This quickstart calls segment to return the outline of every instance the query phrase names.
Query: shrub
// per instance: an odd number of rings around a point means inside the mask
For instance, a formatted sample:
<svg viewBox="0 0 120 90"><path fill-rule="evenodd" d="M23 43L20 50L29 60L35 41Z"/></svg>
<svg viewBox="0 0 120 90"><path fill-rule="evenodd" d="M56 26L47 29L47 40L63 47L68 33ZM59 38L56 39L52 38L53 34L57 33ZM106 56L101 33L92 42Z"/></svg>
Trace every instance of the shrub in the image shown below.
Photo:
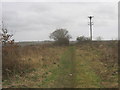
<svg viewBox="0 0 120 90"><path fill-rule="evenodd" d="M85 41L83 42L87 41L91 41L89 37L81 36L79 38L78 36L76 40L78 41L76 42L82 42Z"/></svg>

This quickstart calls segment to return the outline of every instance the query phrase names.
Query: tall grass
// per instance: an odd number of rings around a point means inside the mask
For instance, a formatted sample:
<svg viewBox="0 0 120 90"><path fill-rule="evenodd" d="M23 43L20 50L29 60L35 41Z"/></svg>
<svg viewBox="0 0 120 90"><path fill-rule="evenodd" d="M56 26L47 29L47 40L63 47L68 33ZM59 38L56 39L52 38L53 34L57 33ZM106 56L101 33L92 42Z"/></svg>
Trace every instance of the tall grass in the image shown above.
<svg viewBox="0 0 120 90"><path fill-rule="evenodd" d="M21 61L20 63L21 58L19 50L20 47L16 45L11 45L7 46L3 46L2 49L2 63L3 63L2 67L3 73L3 78L5 75L5 77L13 73L15 73L15 71L16 71L20 72L18 71L22 70L23 67L21 66L23 65Z"/></svg>
<svg viewBox="0 0 120 90"><path fill-rule="evenodd" d="M5 46L2 48L2 52L3 66L3 79L6 79L17 74L22 75L26 74L27 73L37 69L37 68L41 68L41 69L45 67L48 67L49 65L56 64L59 59L59 54L65 50L62 51L60 46L46 45L29 45L25 46L21 47L23 46L13 45L7 45L9 46Z"/></svg>

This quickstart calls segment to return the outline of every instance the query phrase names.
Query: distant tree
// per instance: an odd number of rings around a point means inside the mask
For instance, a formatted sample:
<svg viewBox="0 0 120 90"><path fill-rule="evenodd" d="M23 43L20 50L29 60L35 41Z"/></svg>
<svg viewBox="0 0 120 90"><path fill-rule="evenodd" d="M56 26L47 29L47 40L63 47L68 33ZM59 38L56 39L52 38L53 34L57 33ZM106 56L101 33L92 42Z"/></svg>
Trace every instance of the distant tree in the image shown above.
<svg viewBox="0 0 120 90"><path fill-rule="evenodd" d="M49 39L54 39L56 44L60 44L59 45L63 44L68 45L69 43L69 39L72 37L67 33L69 32L65 29L57 29L52 33L51 33L49 37L51 38Z"/></svg>
<svg viewBox="0 0 120 90"><path fill-rule="evenodd" d="M14 43L14 39L12 39L10 38L14 35L13 34L9 34L8 31L8 29L4 27L4 26L3 24L2 30L0 34L0 40L4 46L5 45L8 44L6 43L13 44Z"/></svg>
<svg viewBox="0 0 120 90"><path fill-rule="evenodd" d="M102 41L100 40L104 39L100 36L96 37L97 42L98 41Z"/></svg>
<svg viewBox="0 0 120 90"><path fill-rule="evenodd" d="M88 38L90 37L80 36L76 38L77 42L86 41L90 41L90 38Z"/></svg>

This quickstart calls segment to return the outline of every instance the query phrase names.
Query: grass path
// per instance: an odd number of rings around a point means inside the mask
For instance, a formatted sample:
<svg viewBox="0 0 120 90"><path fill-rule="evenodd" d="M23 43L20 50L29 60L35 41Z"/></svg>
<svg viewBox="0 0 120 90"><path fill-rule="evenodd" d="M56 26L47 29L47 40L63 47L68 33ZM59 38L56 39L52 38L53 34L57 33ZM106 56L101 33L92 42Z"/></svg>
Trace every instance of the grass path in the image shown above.
<svg viewBox="0 0 120 90"><path fill-rule="evenodd" d="M61 58L60 65L61 63L61 65L59 69L59 76L57 78L57 82L55 82L55 86L57 87L61 87L64 88L65 87L66 88L70 88L74 87L75 81L74 83L75 79L73 73L74 73L75 65L74 61L75 57L75 47L69 47L67 51L65 52Z"/></svg>
<svg viewBox="0 0 120 90"><path fill-rule="evenodd" d="M99 76L95 73L94 68L97 68L95 67L97 66L93 67L95 66L92 67L90 62L90 57L84 56L86 55L82 50L80 53L80 50L76 50L75 47L69 47L67 51L62 55L60 62L60 67L53 70L51 76L47 78L46 82L47 82L46 86L50 87L61 88L98 88L102 87L101 84L101 80ZM52 84L52 86L48 86L50 85L51 82ZM97 62L98 64L101 62Z"/></svg>
<svg viewBox="0 0 120 90"><path fill-rule="evenodd" d="M69 87L73 87L73 82L74 84L73 80L74 80L73 76L70 76L71 72L72 74L74 70L73 71L74 67L74 63L73 60L75 57L74 58L75 54L74 56L75 52L75 48L73 47L69 47L67 51L65 51L61 57L59 64L59 67L54 67L51 71L52 74L45 79L42 84L43 86L41 87L46 87L51 88L49 87L58 88Z"/></svg>

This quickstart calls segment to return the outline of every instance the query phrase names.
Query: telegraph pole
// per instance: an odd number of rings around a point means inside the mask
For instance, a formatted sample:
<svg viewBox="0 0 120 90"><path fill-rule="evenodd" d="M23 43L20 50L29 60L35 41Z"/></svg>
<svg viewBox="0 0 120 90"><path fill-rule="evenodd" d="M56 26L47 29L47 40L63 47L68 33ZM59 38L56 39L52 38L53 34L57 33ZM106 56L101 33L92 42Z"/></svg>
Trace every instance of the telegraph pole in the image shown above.
<svg viewBox="0 0 120 90"><path fill-rule="evenodd" d="M88 17L90 21L88 25L90 25L90 38L92 42L92 24L93 26L92 18L95 16L88 16Z"/></svg>

